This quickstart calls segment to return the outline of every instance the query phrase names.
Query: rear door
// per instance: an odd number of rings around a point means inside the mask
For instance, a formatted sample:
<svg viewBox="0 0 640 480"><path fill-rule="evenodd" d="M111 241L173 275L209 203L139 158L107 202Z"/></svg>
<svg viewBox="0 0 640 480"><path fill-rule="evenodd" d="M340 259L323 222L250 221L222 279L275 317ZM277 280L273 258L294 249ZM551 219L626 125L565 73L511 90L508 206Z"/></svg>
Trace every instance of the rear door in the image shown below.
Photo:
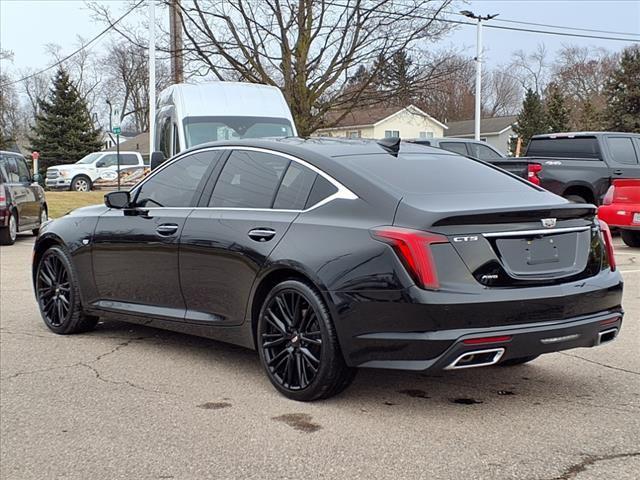
<svg viewBox="0 0 640 480"><path fill-rule="evenodd" d="M304 206L317 176L314 171L287 155L260 149L238 149L231 151L215 182L211 181L200 208L196 208L186 221L181 240L180 255L180 277L187 308L186 321L222 325L237 325L243 322L250 292L258 272Z"/></svg>
<svg viewBox="0 0 640 480"><path fill-rule="evenodd" d="M631 136L627 135L608 135L605 140L609 155L608 159L610 164L612 179L619 178L640 178L640 166L639 159L640 153L635 145Z"/></svg>

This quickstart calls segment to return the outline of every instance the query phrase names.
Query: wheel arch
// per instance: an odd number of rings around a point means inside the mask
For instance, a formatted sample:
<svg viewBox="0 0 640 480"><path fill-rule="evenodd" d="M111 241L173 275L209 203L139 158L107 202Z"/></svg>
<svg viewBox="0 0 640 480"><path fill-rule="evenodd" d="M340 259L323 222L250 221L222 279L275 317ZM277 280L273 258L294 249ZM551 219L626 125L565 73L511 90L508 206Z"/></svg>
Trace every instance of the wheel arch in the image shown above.
<svg viewBox="0 0 640 480"><path fill-rule="evenodd" d="M596 196L592 186L590 184L581 182L573 182L566 185L561 196L565 197L568 195L578 195L586 199L587 201L597 205L596 200Z"/></svg>
<svg viewBox="0 0 640 480"><path fill-rule="evenodd" d="M56 235L52 234L48 234L38 239L34 246L32 264L32 280L35 286L35 280L37 268L40 259L46 250L53 246L59 246L64 247L64 242L61 238Z"/></svg>
<svg viewBox="0 0 640 480"><path fill-rule="evenodd" d="M82 177L87 179L89 183L89 189L91 189L93 185L93 181L91 178L91 176L85 173L77 173L77 174L73 176L70 182L69 188L72 189L74 181L79 178Z"/></svg>
<svg viewBox="0 0 640 480"><path fill-rule="evenodd" d="M259 312L263 302L270 291L278 284L286 280L298 280L310 286L318 293L325 303L331 314L332 318L336 319L335 312L335 307L326 293L326 290L318 279L314 279L315 276L308 273L300 266L288 264L276 264L262 271L258 278L254 283L247 310L248 314L248 319L251 323L251 333L253 340L254 348L257 348L257 327Z"/></svg>

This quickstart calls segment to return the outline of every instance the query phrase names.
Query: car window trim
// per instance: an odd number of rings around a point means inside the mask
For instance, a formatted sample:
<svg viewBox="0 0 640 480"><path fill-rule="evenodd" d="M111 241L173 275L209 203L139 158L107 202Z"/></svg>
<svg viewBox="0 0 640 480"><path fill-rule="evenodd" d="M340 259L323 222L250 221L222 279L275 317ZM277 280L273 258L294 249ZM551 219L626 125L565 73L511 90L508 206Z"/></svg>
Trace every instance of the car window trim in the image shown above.
<svg viewBox="0 0 640 480"><path fill-rule="evenodd" d="M138 185L131 190L131 197L135 198L140 188L153 176L189 154L215 150L229 150L229 152L236 150L252 151L280 156L310 169L319 175L323 177L338 189L335 193L325 198L308 208L304 209L283 209L267 208L245 207L221 207L195 206L191 208L202 210L254 211L265 212L271 211L276 212L299 213L304 213L320 207L336 199L355 200L360 198L346 187L325 172L313 165L292 155L285 153L276 151L261 147L239 146L231 146L226 146L208 147L192 151L185 152L168 161L154 172L141 181ZM176 209L181 209L185 207L144 207L145 210ZM213 186L214 188L219 178L216 178ZM229 156L228 154L223 165L228 161Z"/></svg>

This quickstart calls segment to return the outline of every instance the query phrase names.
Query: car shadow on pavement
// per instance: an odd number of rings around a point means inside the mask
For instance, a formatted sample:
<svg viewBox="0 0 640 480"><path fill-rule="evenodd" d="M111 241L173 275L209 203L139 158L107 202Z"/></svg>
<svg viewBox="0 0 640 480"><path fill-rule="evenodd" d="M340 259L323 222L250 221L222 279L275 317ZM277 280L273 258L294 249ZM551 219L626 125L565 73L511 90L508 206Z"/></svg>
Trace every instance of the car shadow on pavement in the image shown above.
<svg viewBox="0 0 640 480"><path fill-rule="evenodd" d="M480 408L487 412L493 409L521 408L525 403L528 408L544 407L551 403L571 403L622 412L637 413L636 408L617 402L615 389L607 384L607 377L584 369L579 358L565 353L545 355L529 364L511 367L493 367L431 373L365 369L360 369L354 382L344 393L323 402L328 406L366 411L383 410L391 414L394 407L402 405L404 411L426 411L438 405L438 412L445 406L452 408ZM156 356L153 349L157 348L158 358L182 359L186 369L196 364L205 376L213 369L223 378L231 370L234 378L249 386L246 395L251 398L260 393L269 396L279 396L266 377L255 351L205 338L121 322L110 321L99 324L95 331L84 335L96 338L121 339L131 350L147 345L146 354ZM185 379L173 377L168 371L169 378L162 378L163 385L170 388L174 382L177 390L188 388L184 383ZM136 365L139 375L143 375L146 365ZM602 402L603 396L607 398L606 405L596 403L595 398ZM283 402L291 402L283 397ZM149 364L148 369L156 368Z"/></svg>

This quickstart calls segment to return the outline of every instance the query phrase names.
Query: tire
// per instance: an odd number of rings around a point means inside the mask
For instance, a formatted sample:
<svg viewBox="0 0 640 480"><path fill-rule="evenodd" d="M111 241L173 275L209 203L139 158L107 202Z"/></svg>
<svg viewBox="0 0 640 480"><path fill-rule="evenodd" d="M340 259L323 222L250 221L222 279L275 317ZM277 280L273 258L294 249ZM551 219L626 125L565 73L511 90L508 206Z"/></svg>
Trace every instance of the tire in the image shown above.
<svg viewBox="0 0 640 480"><path fill-rule="evenodd" d="M540 356L538 355L530 355L532 356L528 356L522 357L509 359L504 361L500 363L500 366L503 366L507 367L511 366L515 366L530 362L534 360Z"/></svg>
<svg viewBox="0 0 640 480"><path fill-rule="evenodd" d="M48 219L48 213L46 208L42 208L40 214L40 219L39 228L33 229L31 233L35 236L37 236L40 230L40 228Z"/></svg>
<svg viewBox="0 0 640 480"><path fill-rule="evenodd" d="M7 227L0 228L0 245L13 245L16 241L18 229L18 219L16 213L12 212L9 218L9 223Z"/></svg>
<svg viewBox="0 0 640 480"><path fill-rule="evenodd" d="M621 230L621 236L623 241L627 246L636 248L640 248L640 231L626 230Z"/></svg>
<svg viewBox="0 0 640 480"><path fill-rule="evenodd" d="M98 318L84 314L81 306L78 281L68 254L64 249L58 246L53 246L44 252L39 261L36 273L35 284L36 295L42 318L45 324L49 329L58 334L70 334L84 332L91 330L96 326Z"/></svg>
<svg viewBox="0 0 640 480"><path fill-rule="evenodd" d="M573 203L593 203L588 201L583 197L579 195L573 194L569 195L565 195L564 198Z"/></svg>
<svg viewBox="0 0 640 480"><path fill-rule="evenodd" d="M331 319L329 311L319 294L307 284L297 280L286 280L275 286L266 297L260 310L257 331L257 346L262 364L270 381L279 392L288 398L299 401L311 401L330 397L336 395L348 387L355 375L356 369L347 366L341 353L335 328Z"/></svg>
<svg viewBox="0 0 640 480"><path fill-rule="evenodd" d="M92 183L90 178L84 175L78 175L73 179L71 183L70 190L80 192L89 192L92 188Z"/></svg>

